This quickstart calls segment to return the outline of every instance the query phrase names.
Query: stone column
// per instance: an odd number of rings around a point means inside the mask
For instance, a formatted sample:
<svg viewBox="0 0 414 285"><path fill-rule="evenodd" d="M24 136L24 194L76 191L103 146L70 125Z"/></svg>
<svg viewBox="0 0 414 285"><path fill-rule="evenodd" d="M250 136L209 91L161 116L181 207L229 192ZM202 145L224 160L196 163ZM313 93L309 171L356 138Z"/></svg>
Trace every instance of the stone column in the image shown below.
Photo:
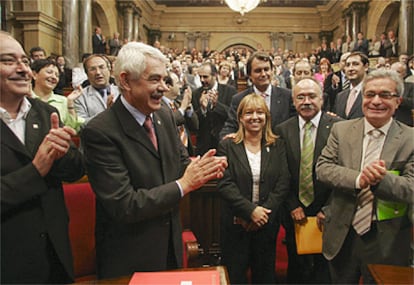
<svg viewBox="0 0 414 285"><path fill-rule="evenodd" d="M276 51L279 47L279 33L277 32L271 32L269 36L271 41L271 44L272 48Z"/></svg>
<svg viewBox="0 0 414 285"><path fill-rule="evenodd" d="M354 41L355 39L356 41L358 32L363 32L365 35L365 31L361 31L361 24L360 26L361 21L360 19L362 15L366 12L368 7L367 2L355 2L350 5L350 10L352 14L352 36ZM365 37L367 36L366 34Z"/></svg>
<svg viewBox="0 0 414 285"><path fill-rule="evenodd" d="M285 44L285 49L292 50L293 44L293 33L286 33L285 38L286 46Z"/></svg>
<svg viewBox="0 0 414 285"><path fill-rule="evenodd" d="M62 27L63 25L62 37L63 55L65 59L67 67L71 69L79 62L79 53L76 51L79 51L79 9L78 0L66 0L62 2Z"/></svg>
<svg viewBox="0 0 414 285"><path fill-rule="evenodd" d="M399 29L398 39L399 49L398 54L403 53L413 54L414 43L413 40L414 27L413 14L414 5L412 0L401 0L400 5Z"/></svg>
<svg viewBox="0 0 414 285"><path fill-rule="evenodd" d="M356 9L352 9L352 37L356 42L358 32L360 31L360 23L359 14L357 10Z"/></svg>
<svg viewBox="0 0 414 285"><path fill-rule="evenodd" d="M344 22L345 31L344 29L345 39L343 40L346 40L347 36L350 35L352 36L350 30L350 17L349 10L345 10L344 15L344 20L345 24Z"/></svg>
<svg viewBox="0 0 414 285"><path fill-rule="evenodd" d="M141 15L137 9L133 16L133 39L134 41L138 41L139 39L139 19Z"/></svg>
<svg viewBox="0 0 414 285"><path fill-rule="evenodd" d="M210 33L208 32L202 32L204 33L200 33L201 43L201 50L204 51L206 47L209 47L209 43Z"/></svg>
<svg viewBox="0 0 414 285"><path fill-rule="evenodd" d="M81 58L84 53L92 53L92 0L80 0L79 11L79 38L80 36L79 43L79 58Z"/></svg>
<svg viewBox="0 0 414 285"><path fill-rule="evenodd" d="M198 37L198 33L190 32L185 34L187 41L187 46L188 50L190 50L195 47L196 47L196 41Z"/></svg>
<svg viewBox="0 0 414 285"><path fill-rule="evenodd" d="M129 41L133 40L133 27L134 23L133 14L135 8L135 4L132 2L118 2L121 9L121 14L122 12L124 22L123 25L123 36L124 40L125 38Z"/></svg>

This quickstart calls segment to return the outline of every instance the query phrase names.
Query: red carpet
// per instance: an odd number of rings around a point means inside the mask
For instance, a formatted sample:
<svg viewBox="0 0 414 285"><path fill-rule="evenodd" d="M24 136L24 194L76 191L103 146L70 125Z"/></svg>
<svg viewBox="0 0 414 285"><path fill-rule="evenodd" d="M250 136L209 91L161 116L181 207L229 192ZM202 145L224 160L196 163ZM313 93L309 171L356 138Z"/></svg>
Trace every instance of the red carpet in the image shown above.
<svg viewBox="0 0 414 285"><path fill-rule="evenodd" d="M276 255L276 260L275 269L277 277L277 282L280 283L285 283L287 271L288 259L287 250L286 245L282 243L282 241L285 237L285 230L281 225L280 228L279 233L277 238Z"/></svg>

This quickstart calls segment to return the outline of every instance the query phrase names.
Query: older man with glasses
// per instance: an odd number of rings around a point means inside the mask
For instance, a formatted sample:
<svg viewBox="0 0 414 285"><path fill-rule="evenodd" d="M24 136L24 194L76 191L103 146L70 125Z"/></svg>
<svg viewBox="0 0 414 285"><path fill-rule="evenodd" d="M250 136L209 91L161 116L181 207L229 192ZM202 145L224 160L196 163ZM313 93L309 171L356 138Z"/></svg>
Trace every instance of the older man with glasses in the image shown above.
<svg viewBox="0 0 414 285"><path fill-rule="evenodd" d="M326 145L316 165L316 173L319 180L333 189L329 203L324 209L323 255L329 260L332 283L357 284L362 275L365 284L375 283L368 269L368 264L378 264L408 266L411 256L410 243L412 239L412 222L406 212L412 208L414 200L414 146L413 141L414 129L393 119L393 114L400 104L403 91L403 81L394 70L376 70L365 76L362 87L362 109L364 117L334 124Z"/></svg>
<svg viewBox="0 0 414 285"><path fill-rule="evenodd" d="M110 107L118 96L119 92L118 87L110 83L110 76L111 66L110 62L106 56L93 54L84 60L84 68L89 80L90 85L84 88L80 97L74 101L75 108L78 116L85 119L85 124L91 119L98 114Z"/></svg>

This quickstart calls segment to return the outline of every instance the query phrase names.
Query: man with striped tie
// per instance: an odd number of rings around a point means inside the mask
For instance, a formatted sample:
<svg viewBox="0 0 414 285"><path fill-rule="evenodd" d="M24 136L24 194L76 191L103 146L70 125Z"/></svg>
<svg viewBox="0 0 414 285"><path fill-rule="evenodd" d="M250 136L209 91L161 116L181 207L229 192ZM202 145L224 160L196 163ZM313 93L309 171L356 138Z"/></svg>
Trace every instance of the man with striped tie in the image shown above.
<svg viewBox="0 0 414 285"><path fill-rule="evenodd" d="M388 70L375 70L365 77L362 89L363 98L362 107L365 117L337 123L333 126L328 142L317 162L316 171L318 179L332 187L332 193L329 204L323 208L324 214L323 255L328 259L333 283L357 284L362 275L363 282L369 284L375 282L368 270L367 264L382 264L408 266L411 256L410 246L412 223L407 214L407 210L412 208L414 200L414 145L412 141L414 129L394 120L392 116L400 104L403 91L403 82L396 72Z"/></svg>

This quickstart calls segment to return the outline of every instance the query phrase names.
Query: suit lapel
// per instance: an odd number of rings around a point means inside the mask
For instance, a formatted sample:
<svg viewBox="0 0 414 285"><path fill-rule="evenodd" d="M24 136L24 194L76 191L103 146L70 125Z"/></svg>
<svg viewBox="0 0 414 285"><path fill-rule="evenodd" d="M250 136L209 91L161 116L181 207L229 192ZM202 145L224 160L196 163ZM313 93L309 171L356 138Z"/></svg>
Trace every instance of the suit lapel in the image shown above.
<svg viewBox="0 0 414 285"><path fill-rule="evenodd" d="M247 170L250 175L252 175L250 165L247 156L245 148L243 143L238 143L240 144L234 144L234 148L233 149L234 153L234 157L239 161L241 167L243 167Z"/></svg>
<svg viewBox="0 0 414 285"><path fill-rule="evenodd" d="M4 120L0 120L1 128L1 144L22 154L30 158L32 158L32 157L28 151L24 144L21 143L21 142L13 132L3 121Z"/></svg>
<svg viewBox="0 0 414 285"><path fill-rule="evenodd" d="M386 164L386 168L389 169L391 168L391 164L394 160L395 155L397 150L400 149L401 137L401 129L395 121L393 121L391 125L384 143L383 149L381 153L381 159L385 160Z"/></svg>
<svg viewBox="0 0 414 285"><path fill-rule="evenodd" d="M291 121L291 123L288 127L288 135L286 139L286 143L291 145L292 152L296 165L300 164L301 153L300 140L300 135L298 115Z"/></svg>
<svg viewBox="0 0 414 285"><path fill-rule="evenodd" d="M39 114L36 109L32 104L32 107L30 111L27 116L26 120L25 141L25 145L27 149L30 153L34 155L42 141L44 136L40 135L41 132L44 131L47 133L49 131L50 127L49 125L42 125L41 121L39 117Z"/></svg>
<svg viewBox="0 0 414 285"><path fill-rule="evenodd" d="M361 90L358 94L356 99L349 113L348 117L352 117L352 115L358 112L359 111L357 110L362 108L362 92Z"/></svg>
<svg viewBox="0 0 414 285"><path fill-rule="evenodd" d="M351 159L352 169L356 169L360 170L362 158L363 137L364 125L364 121L362 118L354 122L356 123L352 125L350 134L344 134L349 137L349 140L347 148L348 148L348 152L351 156ZM351 150L356 149L356 152Z"/></svg>
<svg viewBox="0 0 414 285"><path fill-rule="evenodd" d="M322 112L322 114L317 131L316 139L315 143L314 154L313 162L315 165L317 160L319 156L319 155L326 144L327 139L330 133L331 125L331 120L329 120L326 114Z"/></svg>
<svg viewBox="0 0 414 285"><path fill-rule="evenodd" d="M271 158L270 152L272 149L272 148L264 146L264 142L263 141L263 146L261 150L261 162L260 175L261 181L266 170L269 166L270 160L270 156Z"/></svg>
<svg viewBox="0 0 414 285"><path fill-rule="evenodd" d="M133 116L129 112L122 103L120 99L115 102L115 104L111 108L116 114L119 119L120 125L124 132L126 136L130 137L132 140L136 141L141 144L157 157L159 157L159 155L152 144L152 143L148 136L146 131L143 126L140 126Z"/></svg>

